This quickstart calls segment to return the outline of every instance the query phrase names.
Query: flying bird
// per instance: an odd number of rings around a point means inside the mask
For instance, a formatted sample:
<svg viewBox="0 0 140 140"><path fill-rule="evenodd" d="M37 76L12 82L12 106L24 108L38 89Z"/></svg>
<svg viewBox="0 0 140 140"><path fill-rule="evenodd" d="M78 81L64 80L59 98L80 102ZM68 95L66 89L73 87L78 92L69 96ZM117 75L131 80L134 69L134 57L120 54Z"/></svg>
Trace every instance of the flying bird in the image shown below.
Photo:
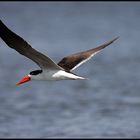
<svg viewBox="0 0 140 140"><path fill-rule="evenodd" d="M113 43L113 42L119 38L119 37L114 38L114 39L103 44L95 48L90 49L85 51L73 54L69 56L63 58L58 64L54 62L51 58L46 55L45 55L31 47L31 45L29 44L22 38L11 30L0 20L0 36L3 41L11 48L14 49L21 54L35 62L40 68L41 69L32 71L20 80L16 85L20 85L26 82L33 80L71 80L86 79L86 78L79 76L73 73L72 71L90 59L96 54L106 47Z"/></svg>

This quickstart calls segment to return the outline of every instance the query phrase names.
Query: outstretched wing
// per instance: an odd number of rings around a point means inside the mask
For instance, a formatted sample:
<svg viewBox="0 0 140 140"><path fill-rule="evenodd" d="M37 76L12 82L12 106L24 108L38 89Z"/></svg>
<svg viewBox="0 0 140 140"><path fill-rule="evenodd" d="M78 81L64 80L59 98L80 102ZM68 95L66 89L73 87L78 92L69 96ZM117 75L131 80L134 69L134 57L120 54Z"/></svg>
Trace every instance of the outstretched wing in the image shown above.
<svg viewBox="0 0 140 140"><path fill-rule="evenodd" d="M60 66L67 71L71 71L75 69L80 66L80 65L84 63L90 59L96 54L106 47L111 44L120 37L117 37L112 40L106 43L104 43L104 44L92 49L78 53L74 54L71 55L63 58L58 64Z"/></svg>
<svg viewBox="0 0 140 140"><path fill-rule="evenodd" d="M42 53L39 52L34 49L22 38L15 33L10 30L5 24L4 26L4 24L0 19L0 36L3 40L10 48L14 49L21 54L32 60L39 65L41 69L48 69L46 68L53 69L63 69L60 67L47 56L42 54Z"/></svg>

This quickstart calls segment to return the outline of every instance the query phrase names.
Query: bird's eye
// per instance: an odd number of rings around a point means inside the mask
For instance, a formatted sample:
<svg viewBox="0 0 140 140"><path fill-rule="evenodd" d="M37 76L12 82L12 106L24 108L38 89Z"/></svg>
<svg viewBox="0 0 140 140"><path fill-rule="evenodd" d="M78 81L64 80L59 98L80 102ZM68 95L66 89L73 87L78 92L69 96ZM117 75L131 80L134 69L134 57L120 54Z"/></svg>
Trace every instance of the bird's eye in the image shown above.
<svg viewBox="0 0 140 140"><path fill-rule="evenodd" d="M43 70L36 70L31 72L30 71L30 75L37 75L43 72L41 71Z"/></svg>

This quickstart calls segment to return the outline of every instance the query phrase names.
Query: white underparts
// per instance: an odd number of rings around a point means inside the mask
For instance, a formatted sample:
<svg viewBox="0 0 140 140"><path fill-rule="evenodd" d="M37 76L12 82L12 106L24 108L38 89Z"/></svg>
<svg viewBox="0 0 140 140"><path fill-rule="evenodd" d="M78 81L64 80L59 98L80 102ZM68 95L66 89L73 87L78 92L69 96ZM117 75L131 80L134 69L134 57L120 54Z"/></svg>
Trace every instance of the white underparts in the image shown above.
<svg viewBox="0 0 140 140"><path fill-rule="evenodd" d="M72 80L81 79L85 79L85 78L75 75L71 73L66 72L62 70L59 71L52 75L54 76L51 76L55 79L61 80L62 78L62 80L65 79L65 80L68 79L74 79Z"/></svg>
<svg viewBox="0 0 140 140"><path fill-rule="evenodd" d="M43 73L41 73L37 75L30 75L31 79L34 80L72 80L85 79L85 78L78 76L68 72L66 72L62 70L47 70L49 71L45 70L44 69Z"/></svg>

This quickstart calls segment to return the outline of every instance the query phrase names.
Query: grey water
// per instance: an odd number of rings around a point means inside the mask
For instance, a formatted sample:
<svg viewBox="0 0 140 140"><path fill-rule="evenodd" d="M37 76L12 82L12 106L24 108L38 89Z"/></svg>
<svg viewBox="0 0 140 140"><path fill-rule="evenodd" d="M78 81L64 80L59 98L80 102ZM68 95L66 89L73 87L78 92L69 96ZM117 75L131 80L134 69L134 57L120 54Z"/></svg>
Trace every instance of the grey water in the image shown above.
<svg viewBox="0 0 140 140"><path fill-rule="evenodd" d="M118 36L121 37L86 63L77 68L74 72L79 75L88 78L88 80L64 81L32 81L18 87L14 84L31 71L39 68L36 64L27 58L19 54L14 50L10 48L0 39L0 137L3 138L140 138L140 2L0 2L0 19L11 29L26 40L34 48L51 57L54 61L59 62L65 56L92 48L96 47Z"/></svg>

